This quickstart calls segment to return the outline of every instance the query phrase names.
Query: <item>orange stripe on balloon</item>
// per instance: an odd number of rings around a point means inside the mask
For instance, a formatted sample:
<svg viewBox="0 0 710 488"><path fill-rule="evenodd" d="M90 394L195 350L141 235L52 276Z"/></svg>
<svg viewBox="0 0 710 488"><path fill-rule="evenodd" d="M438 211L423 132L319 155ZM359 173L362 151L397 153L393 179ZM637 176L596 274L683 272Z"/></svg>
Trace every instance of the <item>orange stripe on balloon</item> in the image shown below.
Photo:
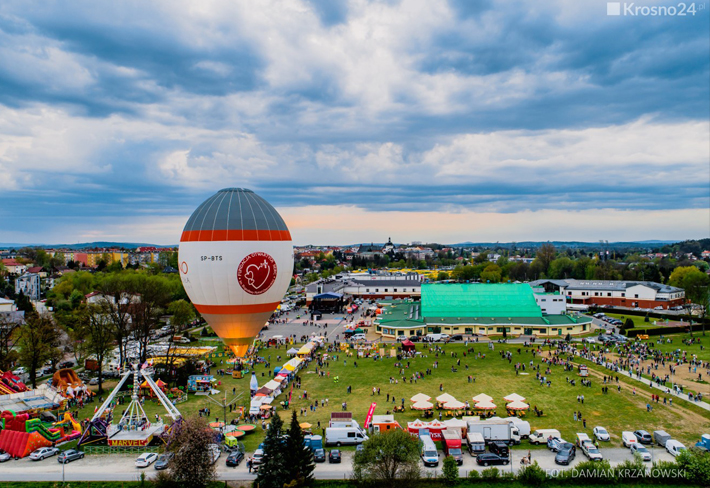
<svg viewBox="0 0 710 488"><path fill-rule="evenodd" d="M272 303L241 305L207 305L193 304L197 310L202 314L226 315L231 314L246 314L268 312L273 312L278 306L280 302L272 302Z"/></svg>
<svg viewBox="0 0 710 488"><path fill-rule="evenodd" d="M185 242L206 241L210 242L215 241L291 241L291 236L289 230L233 230L205 230L183 231L180 241Z"/></svg>

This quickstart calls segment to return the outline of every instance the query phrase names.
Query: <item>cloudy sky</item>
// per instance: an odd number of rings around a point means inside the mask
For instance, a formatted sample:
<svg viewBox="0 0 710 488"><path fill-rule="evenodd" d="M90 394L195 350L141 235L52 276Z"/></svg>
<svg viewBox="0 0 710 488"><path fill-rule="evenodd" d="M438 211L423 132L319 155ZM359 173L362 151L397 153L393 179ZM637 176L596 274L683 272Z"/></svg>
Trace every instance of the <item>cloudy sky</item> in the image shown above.
<svg viewBox="0 0 710 488"><path fill-rule="evenodd" d="M191 211L220 187L249 187L274 204L291 228L296 245L380 241L390 236L396 241L642 240L700 238L710 236L710 10L707 0L696 4L697 14L681 16L608 15L605 0L538 1L433 0L129 1L9 1L0 3L0 243L71 243L102 240L175 244ZM676 5L649 0L633 2L638 6Z"/></svg>

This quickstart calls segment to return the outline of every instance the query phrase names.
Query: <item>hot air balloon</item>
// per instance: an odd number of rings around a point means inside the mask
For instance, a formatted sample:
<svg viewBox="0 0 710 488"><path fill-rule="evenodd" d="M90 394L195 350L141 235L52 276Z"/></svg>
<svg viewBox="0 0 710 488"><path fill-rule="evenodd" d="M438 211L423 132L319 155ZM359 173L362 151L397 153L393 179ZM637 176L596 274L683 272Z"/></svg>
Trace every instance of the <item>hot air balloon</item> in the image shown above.
<svg viewBox="0 0 710 488"><path fill-rule="evenodd" d="M219 337L239 357L243 357L255 337L278 306L289 286L293 268L293 249L290 233L282 218L270 204L249 189L228 188L219 191L200 205L187 221L180 240L178 261L180 274L185 289L193 304Z"/></svg>

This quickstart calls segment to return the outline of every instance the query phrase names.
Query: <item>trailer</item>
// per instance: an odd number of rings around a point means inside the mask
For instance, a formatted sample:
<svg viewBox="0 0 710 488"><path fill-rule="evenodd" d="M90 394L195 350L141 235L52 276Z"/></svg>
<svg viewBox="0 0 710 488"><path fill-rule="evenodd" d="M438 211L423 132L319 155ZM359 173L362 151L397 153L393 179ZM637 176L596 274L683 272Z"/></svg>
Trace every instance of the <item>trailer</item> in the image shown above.
<svg viewBox="0 0 710 488"><path fill-rule="evenodd" d="M521 439L517 427L507 420L499 419L496 420L491 419L480 421L467 421L467 433L477 432L481 434L487 444L491 442L498 441L508 444L519 444Z"/></svg>

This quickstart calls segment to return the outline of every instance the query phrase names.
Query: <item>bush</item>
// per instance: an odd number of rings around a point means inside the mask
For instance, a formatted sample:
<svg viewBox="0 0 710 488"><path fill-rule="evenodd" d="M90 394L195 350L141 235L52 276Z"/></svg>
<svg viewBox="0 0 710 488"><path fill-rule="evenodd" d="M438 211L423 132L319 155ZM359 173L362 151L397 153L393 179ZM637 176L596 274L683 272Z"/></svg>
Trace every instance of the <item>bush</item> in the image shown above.
<svg viewBox="0 0 710 488"><path fill-rule="evenodd" d="M532 464L519 471L517 479L527 486L540 486L546 482L547 478L546 472L542 469L535 460Z"/></svg>
<svg viewBox="0 0 710 488"><path fill-rule="evenodd" d="M442 470L445 483L449 486L452 486L457 484L459 480L459 471L457 463L455 459L451 456L446 456L443 462L443 466Z"/></svg>
<svg viewBox="0 0 710 488"><path fill-rule="evenodd" d="M563 471L560 477L562 479L573 480L578 483L581 478L588 484L608 484L616 482L616 474L607 459L600 461L585 461L580 463L572 469Z"/></svg>
<svg viewBox="0 0 710 488"><path fill-rule="evenodd" d="M701 486L710 486L710 452L704 451L694 447L681 453L676 459L677 467L683 470L688 481L695 483Z"/></svg>
<svg viewBox="0 0 710 488"><path fill-rule="evenodd" d="M500 473L498 469L498 468L493 467L485 469L481 472L481 476L484 480L489 481L496 481L500 479Z"/></svg>
<svg viewBox="0 0 710 488"><path fill-rule="evenodd" d="M468 477L471 480L479 480L481 477L480 473L475 469L473 469L469 472Z"/></svg>

